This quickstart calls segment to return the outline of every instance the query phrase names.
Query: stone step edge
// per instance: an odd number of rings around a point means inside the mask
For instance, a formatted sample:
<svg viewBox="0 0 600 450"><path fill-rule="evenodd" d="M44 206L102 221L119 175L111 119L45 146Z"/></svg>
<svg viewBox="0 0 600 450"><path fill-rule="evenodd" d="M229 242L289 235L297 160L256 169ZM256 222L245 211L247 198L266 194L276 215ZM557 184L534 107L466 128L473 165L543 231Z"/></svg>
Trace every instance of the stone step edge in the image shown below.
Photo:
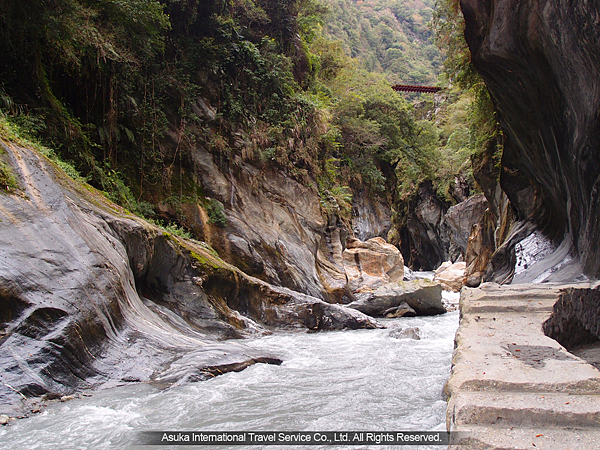
<svg viewBox="0 0 600 450"><path fill-rule="evenodd" d="M460 426L452 430L454 434L448 450L497 450L546 449L557 450L561 449L568 450L582 449L589 450L600 447L600 429L557 427L509 427L494 425L478 426L474 425Z"/></svg>
<svg viewBox="0 0 600 450"><path fill-rule="evenodd" d="M559 383L537 384L532 387L530 382L515 383L500 381L496 379L482 380L480 379L468 378L457 386L447 383L447 387L446 392L449 398L462 393L485 393L491 396L493 393L502 394L512 393L516 395L532 394L545 395L558 394L588 396L593 395L597 395L600 390L600 378L584 379L575 382Z"/></svg>
<svg viewBox="0 0 600 450"><path fill-rule="evenodd" d="M553 305L539 305L517 304L512 305L508 303L504 305L492 305L488 304L474 305L472 304L463 306L462 311L463 314L478 313L512 313L529 312L527 313L536 312L551 313L553 310Z"/></svg>
<svg viewBox="0 0 600 450"><path fill-rule="evenodd" d="M463 425L480 424L493 425L498 423L507 424L512 423L516 426L564 426L591 427L598 428L600 424L600 395L572 395L561 393L543 394L510 394L502 393L494 395L468 392L455 395L448 401L448 412L452 411L448 418L453 423Z"/></svg>

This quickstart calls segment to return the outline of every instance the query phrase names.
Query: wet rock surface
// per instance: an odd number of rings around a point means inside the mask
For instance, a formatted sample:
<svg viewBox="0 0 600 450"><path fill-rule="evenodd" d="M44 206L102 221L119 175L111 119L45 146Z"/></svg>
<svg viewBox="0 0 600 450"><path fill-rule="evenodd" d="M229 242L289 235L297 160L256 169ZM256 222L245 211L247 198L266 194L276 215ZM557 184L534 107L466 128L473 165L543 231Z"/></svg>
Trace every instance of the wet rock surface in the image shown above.
<svg viewBox="0 0 600 450"><path fill-rule="evenodd" d="M275 359L227 339L268 332L270 327L288 327L313 330L379 327L376 323L360 312L329 304L318 298L275 286L247 275L222 260L204 243L175 237L131 215L107 201L101 194L70 179L51 163L30 150L2 143L22 189L18 193L0 195L0 412L12 416L22 415L33 408L31 398L45 395L64 397L82 389L114 386L124 382L198 380L207 374L237 370L253 363L278 363Z"/></svg>
<svg viewBox="0 0 600 450"><path fill-rule="evenodd" d="M403 302L398 305L386 310L382 313L383 317L390 318L396 318L405 316L412 317L417 315L416 311L409 306L407 302Z"/></svg>
<svg viewBox="0 0 600 450"><path fill-rule="evenodd" d="M406 339L421 340L421 332L419 328L415 327L407 327L405 328L399 328L392 330L389 334L390 337L397 339Z"/></svg>

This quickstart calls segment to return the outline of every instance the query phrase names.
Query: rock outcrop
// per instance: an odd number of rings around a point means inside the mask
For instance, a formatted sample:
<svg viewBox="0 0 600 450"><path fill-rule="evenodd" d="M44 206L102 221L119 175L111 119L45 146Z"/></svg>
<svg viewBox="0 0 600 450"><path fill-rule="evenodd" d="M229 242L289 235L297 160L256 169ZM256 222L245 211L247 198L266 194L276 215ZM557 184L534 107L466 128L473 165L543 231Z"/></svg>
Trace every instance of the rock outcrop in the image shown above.
<svg viewBox="0 0 600 450"><path fill-rule="evenodd" d="M224 204L225 227L214 226L204 210L197 205L188 205L186 219L190 228L217 251L225 260L248 274L268 282L328 300L329 294L322 284L315 260L315 253L323 240L332 238L327 233L328 221L321 211L318 193L315 188L306 186L271 167L263 166L259 169L247 161L243 161L238 157L234 164L222 164L206 149L199 147L192 152L191 171L197 175L206 195ZM322 257L326 259L328 254L323 253Z"/></svg>
<svg viewBox="0 0 600 450"><path fill-rule="evenodd" d="M347 305L348 308L352 308L374 317L396 316L401 316L400 311L404 310L409 311L403 304L408 305L418 315L431 315L444 314L446 310L442 303L442 288L439 284L426 280L415 280L407 282L390 283L382 286L375 290L356 294L357 300Z"/></svg>
<svg viewBox="0 0 600 450"><path fill-rule="evenodd" d="M62 396L80 389L133 381L171 382L182 379L195 380L212 371L238 370L256 362L278 363L277 359L223 339L268 332L270 327L291 327L314 330L353 328L371 328L379 326L365 315L249 276L225 262L205 243L179 238L143 221L110 203L98 192L69 178L49 161L28 149L2 143L6 158L21 187L20 191L0 196L0 413L15 415L24 413L29 406L27 398L48 394Z"/></svg>
<svg viewBox="0 0 600 450"><path fill-rule="evenodd" d="M515 242L511 241L513 247L504 245L508 237L517 221L517 216L514 209L500 185L497 155L496 154L497 141L492 141L483 153L472 156L473 171L476 181L483 191L488 203L488 207L480 219L473 227L468 240L465 260L467 264L466 271L466 286L477 287L482 281L502 283L511 281L514 273L514 248ZM496 253L504 244L503 249Z"/></svg>
<svg viewBox="0 0 600 450"><path fill-rule="evenodd" d="M448 207L442 203L437 196L430 181L425 181L419 188L416 198L408 204L405 218L406 222L398 231L400 249L408 265L415 270L434 270L446 260L447 246L444 241L443 219Z"/></svg>
<svg viewBox="0 0 600 450"><path fill-rule="evenodd" d="M460 262L452 263L448 261L442 264L435 272L433 281L440 283L443 289L456 292L460 291L463 285L465 274L466 262Z"/></svg>
<svg viewBox="0 0 600 450"><path fill-rule="evenodd" d="M385 284L402 280L404 275L404 262L400 251L394 246L386 242L383 238L377 237L364 242L357 239L352 239L348 240L346 249L343 253L343 261L348 280L349 288L355 293L362 290L369 289L376 289Z"/></svg>
<svg viewBox="0 0 600 450"><path fill-rule="evenodd" d="M397 339L406 339L421 340L421 332L419 328L415 327L407 327L405 328L401 327L392 330L389 334L390 337Z"/></svg>
<svg viewBox="0 0 600 450"><path fill-rule="evenodd" d="M472 196L449 208L438 197L430 181L421 184L415 199L407 205L405 224L398 231L398 244L408 265L417 270L435 270L445 261L466 260L468 241L473 225L479 222L489 206L486 197L482 194Z"/></svg>
<svg viewBox="0 0 600 450"><path fill-rule="evenodd" d="M465 260L469 238L473 225L478 223L488 208L488 202L483 194L477 194L449 208L444 216L443 222L448 243L447 255L449 260L454 262L460 259Z"/></svg>
<svg viewBox="0 0 600 450"><path fill-rule="evenodd" d="M560 294L558 301L554 304L552 313L543 325L544 333L571 351L576 351L576 347L580 347L586 344L598 343L600 339L600 311L598 307L600 303L600 291L596 285L593 289L572 287L564 289Z"/></svg>
<svg viewBox="0 0 600 450"><path fill-rule="evenodd" d="M521 0L460 0L466 23L465 36L471 52L471 60L488 87L498 112L498 119L504 131L505 143L502 161L501 185L518 214L518 220L531 224L556 243L565 242L580 260L585 273L593 277L600 276L600 241L598 180L600 175L600 117L597 112L600 101L600 41L597 30L600 19L600 3L583 0L569 2Z"/></svg>
<svg viewBox="0 0 600 450"><path fill-rule="evenodd" d="M354 236L358 239L365 241L374 237L386 237L391 227L391 211L388 205L382 201L378 200L363 190L356 193L353 197L353 207L352 230Z"/></svg>

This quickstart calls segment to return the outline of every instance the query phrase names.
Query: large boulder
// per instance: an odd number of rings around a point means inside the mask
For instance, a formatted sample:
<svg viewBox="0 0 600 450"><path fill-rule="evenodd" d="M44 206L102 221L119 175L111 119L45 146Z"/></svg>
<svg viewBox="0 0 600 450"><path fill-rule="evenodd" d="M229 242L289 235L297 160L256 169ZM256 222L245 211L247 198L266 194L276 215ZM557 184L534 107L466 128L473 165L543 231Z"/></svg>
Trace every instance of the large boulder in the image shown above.
<svg viewBox="0 0 600 450"><path fill-rule="evenodd" d="M444 263L435 271L433 281L440 283L444 290L459 292L461 289L463 284L463 280L465 276L466 262L459 262L453 263L448 261Z"/></svg>
<svg viewBox="0 0 600 450"><path fill-rule="evenodd" d="M347 305L347 307L352 308L374 317L383 317L388 314L393 307L400 307L404 302L414 310L417 315L431 315L444 314L446 310L442 303L442 287L438 284L428 280L421 280L406 282L401 282L385 284L374 291L365 292L356 294L357 300Z"/></svg>
<svg viewBox="0 0 600 450"><path fill-rule="evenodd" d="M376 289L384 284L402 280L404 275L404 262L400 252L394 245L387 243L382 237L376 237L364 242L357 239L350 239L347 243L347 247L343 253L343 261L350 289L355 292L367 289Z"/></svg>

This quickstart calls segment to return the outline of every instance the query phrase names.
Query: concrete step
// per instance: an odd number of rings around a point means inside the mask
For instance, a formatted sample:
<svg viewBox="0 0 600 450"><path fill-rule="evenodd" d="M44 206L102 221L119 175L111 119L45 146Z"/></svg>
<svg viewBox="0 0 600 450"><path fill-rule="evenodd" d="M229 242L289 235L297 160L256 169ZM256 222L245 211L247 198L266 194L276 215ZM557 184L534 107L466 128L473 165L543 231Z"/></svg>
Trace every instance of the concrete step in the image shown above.
<svg viewBox="0 0 600 450"><path fill-rule="evenodd" d="M462 288L460 304L463 313L472 312L537 311L535 310L551 311L560 294L560 289L553 287L547 287L541 288L528 285L521 285L519 288L502 286L502 288L494 290L489 289L476 289Z"/></svg>
<svg viewBox="0 0 600 450"><path fill-rule="evenodd" d="M515 393L463 392L452 397L449 403L449 411L452 415L451 420L456 425L483 424L522 427L558 427L568 423L570 427L600 427L600 395L577 395L561 393Z"/></svg>
<svg viewBox="0 0 600 450"><path fill-rule="evenodd" d="M600 449L600 371L569 352L555 340L544 335L542 325L550 316L563 287L586 287L585 284L569 285L529 285L501 286L488 284L479 289L463 288L460 301L461 321L456 336L452 371L446 387L448 397L447 426L450 431L462 433L450 447L457 450L475 449L520 449L583 450Z"/></svg>
<svg viewBox="0 0 600 450"><path fill-rule="evenodd" d="M546 312L550 314L556 301L555 297L547 299L515 299L511 298L497 299L481 298L471 302L462 308L463 313L501 312Z"/></svg>
<svg viewBox="0 0 600 450"><path fill-rule="evenodd" d="M484 425L484 426L471 425L457 428L458 433L448 448L454 450L589 450L600 449L600 430L592 428L557 428L525 427L519 426L513 427Z"/></svg>
<svg viewBox="0 0 600 450"><path fill-rule="evenodd" d="M445 389L449 395L465 390L471 391L528 392L558 392L587 394L594 395L600 392L600 371L583 360L570 353L556 341L544 335L540 326L549 314L537 313L511 313L464 314L455 338L456 346L453 357L453 365L450 379Z"/></svg>

